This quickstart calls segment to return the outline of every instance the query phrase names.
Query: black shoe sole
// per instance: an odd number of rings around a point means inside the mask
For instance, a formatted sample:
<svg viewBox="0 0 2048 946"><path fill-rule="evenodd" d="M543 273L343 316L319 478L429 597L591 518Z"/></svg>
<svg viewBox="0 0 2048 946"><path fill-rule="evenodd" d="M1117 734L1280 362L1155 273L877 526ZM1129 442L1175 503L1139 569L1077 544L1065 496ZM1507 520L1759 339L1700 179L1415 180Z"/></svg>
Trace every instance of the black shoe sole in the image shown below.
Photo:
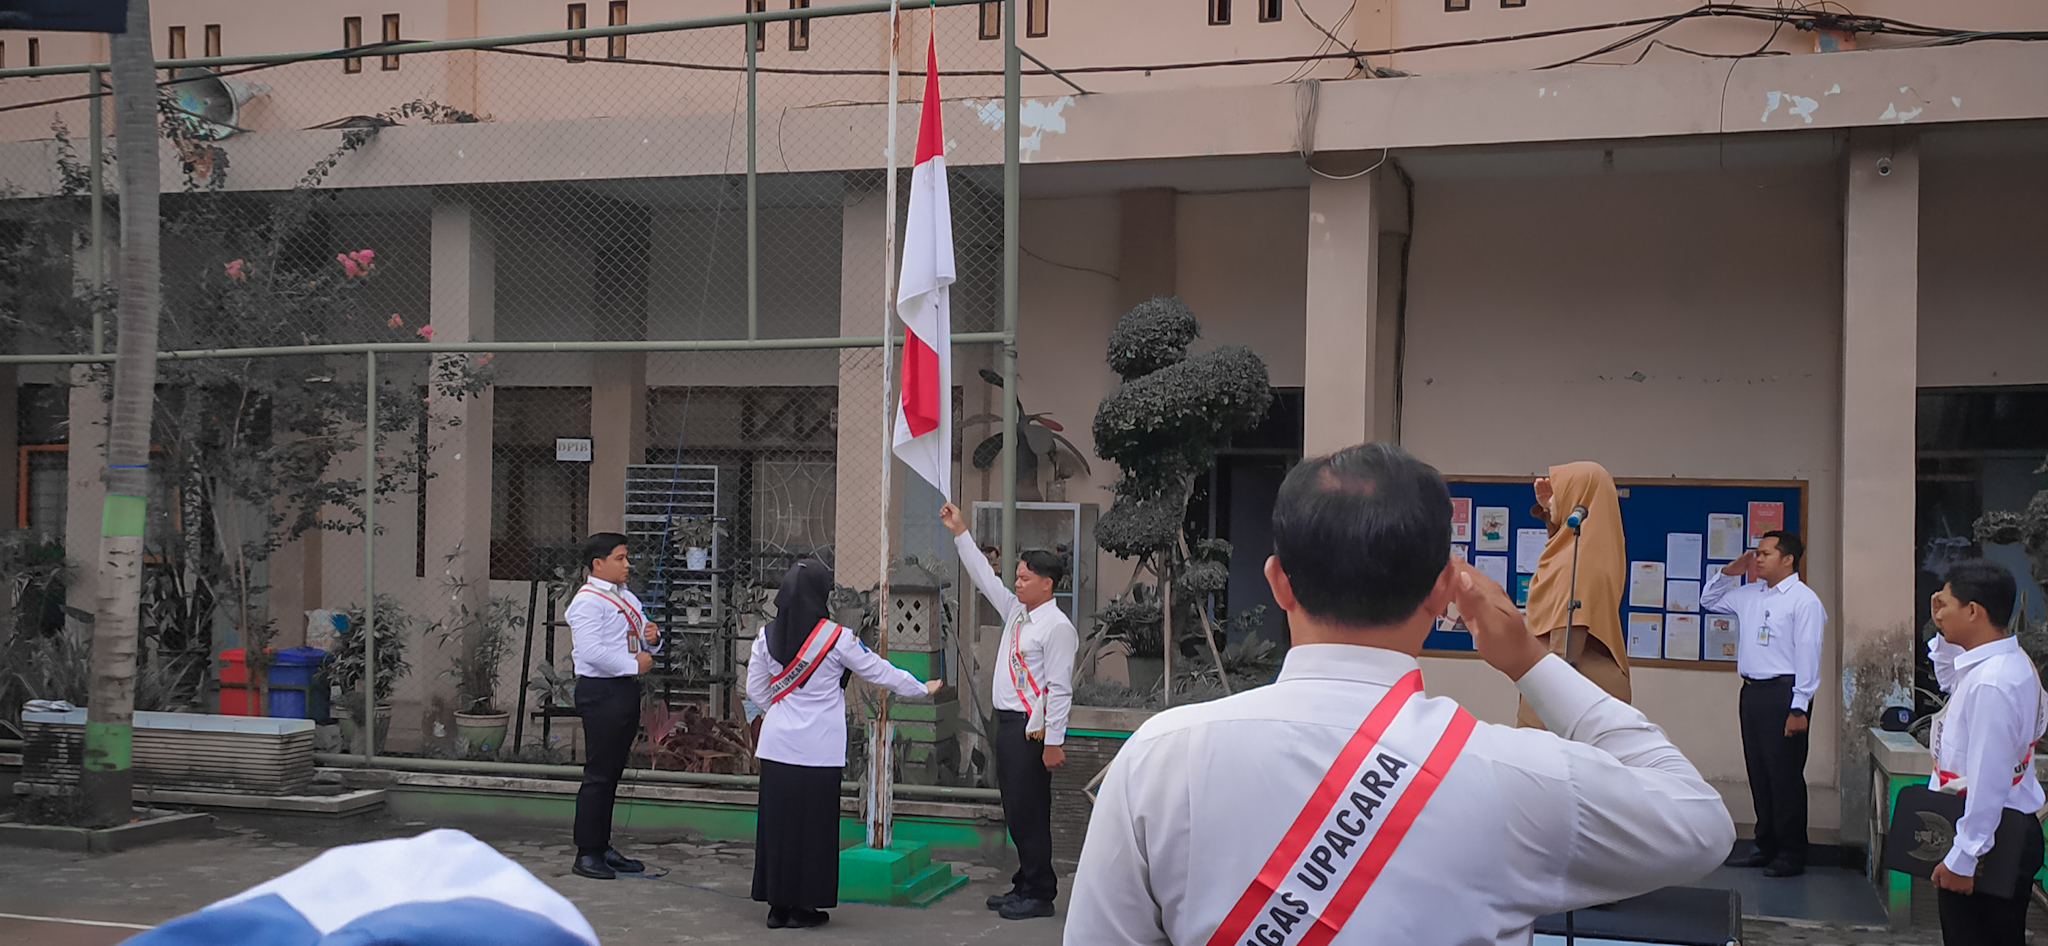
<svg viewBox="0 0 2048 946"><path fill-rule="evenodd" d="M600 873L592 871L587 871L579 867L572 867L572 873L587 878L601 880L616 880L616 872L610 872Z"/></svg>

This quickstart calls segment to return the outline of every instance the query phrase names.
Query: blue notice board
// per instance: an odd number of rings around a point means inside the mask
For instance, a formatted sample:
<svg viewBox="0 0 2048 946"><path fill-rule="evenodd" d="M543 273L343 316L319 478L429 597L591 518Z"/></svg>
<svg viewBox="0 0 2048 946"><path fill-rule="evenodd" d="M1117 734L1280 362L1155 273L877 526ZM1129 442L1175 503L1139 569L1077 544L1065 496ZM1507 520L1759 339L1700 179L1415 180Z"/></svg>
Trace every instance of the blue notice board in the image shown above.
<svg viewBox="0 0 2048 946"><path fill-rule="evenodd" d="M1622 606L1621 625L1630 635L1630 664L1681 668L1733 670L1733 616L1702 614L1696 606L1697 587L1743 549L1754 548L1759 533L1782 527L1806 536L1806 481L1794 480L1630 479L1616 479L1631 573ZM1454 505L1454 548L1482 571L1505 577L1503 584L1519 604L1526 604L1530 573L1522 571L1518 547L1526 529L1529 542L1546 528L1534 514L1533 477L1452 477L1446 477ZM1426 640L1425 651L1455 655L1474 651L1470 633L1442 619ZM1662 594L1636 599L1633 592L1661 582Z"/></svg>

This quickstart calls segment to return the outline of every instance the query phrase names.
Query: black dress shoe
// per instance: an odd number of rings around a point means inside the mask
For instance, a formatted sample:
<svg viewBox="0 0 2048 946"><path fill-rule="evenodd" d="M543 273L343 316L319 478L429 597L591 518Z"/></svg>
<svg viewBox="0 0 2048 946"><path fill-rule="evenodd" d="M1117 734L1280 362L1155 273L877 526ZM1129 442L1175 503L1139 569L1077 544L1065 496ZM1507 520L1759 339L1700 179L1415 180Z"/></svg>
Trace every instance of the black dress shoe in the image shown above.
<svg viewBox="0 0 2048 946"><path fill-rule="evenodd" d="M796 908L791 911L788 926L794 928L806 929L820 927L826 924L830 919L829 914L822 910L817 910L802 908Z"/></svg>
<svg viewBox="0 0 2048 946"><path fill-rule="evenodd" d="M789 926L790 911L783 907L771 907L766 918L766 927L770 929L780 929Z"/></svg>
<svg viewBox="0 0 2048 946"><path fill-rule="evenodd" d="M1764 867L1770 864L1774 859L1773 855L1753 848L1748 852L1733 855L1724 861L1724 866L1736 868L1751 868Z"/></svg>
<svg viewBox="0 0 2048 946"><path fill-rule="evenodd" d="M986 901L987 910L995 911L1000 910L1004 905L1014 901L1020 896L1017 891L1013 890L1005 893L988 897Z"/></svg>
<svg viewBox="0 0 2048 946"><path fill-rule="evenodd" d="M1021 895L999 908L999 915L1005 920L1017 920L1040 917L1051 917L1055 915L1055 907L1053 901L1028 898Z"/></svg>
<svg viewBox="0 0 2048 946"><path fill-rule="evenodd" d="M616 879L616 871L606 864L604 857L600 855L578 855L572 867L572 872L580 876L594 879L607 880Z"/></svg>
<svg viewBox="0 0 2048 946"><path fill-rule="evenodd" d="M614 849L607 849L602 857L606 866L619 873L640 873L645 871L644 862L626 857Z"/></svg>
<svg viewBox="0 0 2048 946"><path fill-rule="evenodd" d="M1804 873L1804 863L1787 858L1780 857L1772 861L1763 871L1763 876L1771 878L1778 878L1798 876Z"/></svg>

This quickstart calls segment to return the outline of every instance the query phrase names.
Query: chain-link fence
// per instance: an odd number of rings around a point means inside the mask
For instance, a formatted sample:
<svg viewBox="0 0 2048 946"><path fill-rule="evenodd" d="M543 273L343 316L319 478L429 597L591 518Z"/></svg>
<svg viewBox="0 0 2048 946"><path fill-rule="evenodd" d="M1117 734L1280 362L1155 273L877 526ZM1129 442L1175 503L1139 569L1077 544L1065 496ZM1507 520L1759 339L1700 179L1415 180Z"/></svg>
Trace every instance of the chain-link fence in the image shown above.
<svg viewBox="0 0 2048 946"><path fill-rule="evenodd" d="M389 749L447 755L480 750L455 714L511 713L508 756L573 761L576 729L560 708L572 680L561 610L578 579L577 547L591 531L622 530L635 556L633 586L671 638L649 687L716 720L673 746L668 768L739 766L722 742L742 727L739 661L785 568L808 555L835 561L841 585L869 589L880 572L879 524L893 507L882 486L890 16L873 4L774 11L637 32L514 37L505 42L404 44L406 23L344 21L344 35L366 47L261 61L202 61L161 71L164 170L161 350L155 471L145 632L172 682L144 703L245 700L220 652L309 645L344 655L330 681L349 694L334 716L362 719L362 627L376 626L378 701L389 706ZM112 141L91 134L101 73L0 78L0 269L12 378L35 462L16 471L21 554L64 547L72 617L86 617L105 418L106 361L73 355L112 350L118 195L112 192ZM896 142L900 230L930 40L940 58L958 271L953 298L957 416L1003 410L1003 395L976 374L1000 367L1004 309L1003 63L998 4L952 3L902 13ZM905 546L939 553L922 485L899 473L896 491L912 493ZM997 480L967 475L962 500L999 498ZM598 26L598 4L568 4L566 26Z"/></svg>

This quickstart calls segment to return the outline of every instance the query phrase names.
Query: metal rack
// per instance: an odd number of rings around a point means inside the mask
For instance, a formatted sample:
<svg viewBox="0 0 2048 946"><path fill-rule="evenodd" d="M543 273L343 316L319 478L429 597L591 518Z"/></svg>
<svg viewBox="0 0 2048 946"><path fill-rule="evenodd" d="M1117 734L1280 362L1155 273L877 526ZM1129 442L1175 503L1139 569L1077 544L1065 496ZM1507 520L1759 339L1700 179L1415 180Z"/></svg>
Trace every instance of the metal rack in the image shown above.
<svg viewBox="0 0 2048 946"><path fill-rule="evenodd" d="M710 464L642 464L627 466L625 527L630 552L639 566L631 581L650 619L665 631L666 643L651 674L668 704L699 702L713 716L725 716L736 679L732 629L727 626L726 613L731 581L723 536L713 535L704 568L690 569L684 550L671 547L669 532L673 519L696 516L721 524L719 467Z"/></svg>

